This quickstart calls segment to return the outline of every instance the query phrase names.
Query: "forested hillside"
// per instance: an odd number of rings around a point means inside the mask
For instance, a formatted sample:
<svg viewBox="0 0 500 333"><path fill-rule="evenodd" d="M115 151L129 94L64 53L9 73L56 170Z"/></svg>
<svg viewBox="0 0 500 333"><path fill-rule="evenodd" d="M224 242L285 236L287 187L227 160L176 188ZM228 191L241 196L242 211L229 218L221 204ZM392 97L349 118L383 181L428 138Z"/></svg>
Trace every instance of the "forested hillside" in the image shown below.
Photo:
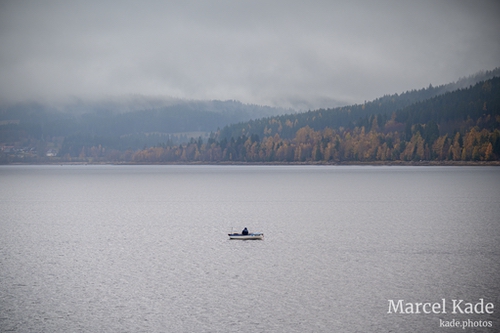
<svg viewBox="0 0 500 333"><path fill-rule="evenodd" d="M57 114L35 105L30 108L4 110L0 112L0 163L94 162L111 163L214 163L225 162L248 163L342 163L410 161L500 161L500 68L446 85L384 96L371 102L345 107L273 116L268 115L281 110L244 104L233 101L196 102L150 110L116 113L105 110L80 114L62 113ZM237 122L260 114L265 116L249 121ZM489 78L472 85L468 84L484 77ZM200 135L210 132L209 136Z"/></svg>
<svg viewBox="0 0 500 333"><path fill-rule="evenodd" d="M47 155L78 157L83 150L99 147L108 151L117 151L136 150L161 144L177 144L188 142L191 136L207 136L211 132L228 124L268 116L282 114L291 110L246 104L235 101L183 101L176 104L152 109L123 112L115 105L71 105L63 110L57 110L47 105L36 103L27 103L0 108L0 159L3 163L44 160Z"/></svg>
<svg viewBox="0 0 500 333"><path fill-rule="evenodd" d="M476 83L500 76L500 68L491 71L481 72L469 77L460 79L456 82L436 87L431 86L418 90L409 91L399 94L387 95L370 102L331 109L322 109L296 114L263 118L231 125L224 127L220 133L221 138L231 139L242 135L255 134L262 138L277 133L284 139L291 139L295 136L297 129L307 126L315 130L347 128L362 127L368 128L372 124L369 120L371 116L376 115L380 122L388 119L396 111L446 93L470 87Z"/></svg>
<svg viewBox="0 0 500 333"><path fill-rule="evenodd" d="M350 120L348 110L340 116L321 110L298 115L268 118L239 125L242 133L236 137L227 138L227 128L204 143L200 140L193 140L187 144L178 146L158 147L143 150L132 155L131 161L141 163L182 162L215 162L224 161L247 162L323 162L328 163L394 161L496 161L500 159L500 78L496 77L465 89L461 89L415 103L390 113L370 113L354 121ZM256 123L264 127L263 131L252 132ZM329 127L331 119L335 119L335 126Z"/></svg>

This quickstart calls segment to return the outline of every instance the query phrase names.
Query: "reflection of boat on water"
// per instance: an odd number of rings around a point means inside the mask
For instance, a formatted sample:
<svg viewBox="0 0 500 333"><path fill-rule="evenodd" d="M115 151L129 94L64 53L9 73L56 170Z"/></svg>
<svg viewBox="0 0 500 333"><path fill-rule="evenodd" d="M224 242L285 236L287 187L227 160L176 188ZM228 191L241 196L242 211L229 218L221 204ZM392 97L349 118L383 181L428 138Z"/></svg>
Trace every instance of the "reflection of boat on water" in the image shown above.
<svg viewBox="0 0 500 333"><path fill-rule="evenodd" d="M262 232L257 232L255 233L250 233L246 234L238 233L234 233L228 234L229 238L231 239L250 240L259 240L263 239L264 235Z"/></svg>

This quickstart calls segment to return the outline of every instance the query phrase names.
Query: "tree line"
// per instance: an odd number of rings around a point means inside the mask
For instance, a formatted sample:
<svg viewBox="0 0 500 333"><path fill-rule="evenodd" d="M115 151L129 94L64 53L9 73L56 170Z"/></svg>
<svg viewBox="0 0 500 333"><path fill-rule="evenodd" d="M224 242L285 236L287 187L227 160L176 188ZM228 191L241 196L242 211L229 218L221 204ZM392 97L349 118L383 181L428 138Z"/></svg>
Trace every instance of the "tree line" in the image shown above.
<svg viewBox="0 0 500 333"><path fill-rule="evenodd" d="M153 147L136 152L132 157L132 162L143 163L187 162L217 162L222 161L245 162L324 162L329 163L391 161L500 161L500 78L493 78L465 89L461 89L418 102L388 114L369 114L350 122L344 127L336 123L331 127L327 126L330 119L347 115L322 110L291 116L272 117L228 127L216 133L205 144L201 138L179 146ZM228 137L228 133L237 133L240 135Z"/></svg>
<svg viewBox="0 0 500 333"><path fill-rule="evenodd" d="M215 163L224 162L247 163L325 163L411 161L500 161L500 76L470 86L422 100L422 96L436 93L433 87L397 96L389 96L361 105L264 118L227 126L212 133L208 139L200 137L181 143L170 136L149 135L149 139L158 141L152 146L141 149L131 148L123 137L115 141L94 135L74 135L66 137L57 157L57 161L72 162L176 163ZM41 162L48 161L47 157L24 155L24 162ZM419 99L412 104L406 100Z"/></svg>
<svg viewBox="0 0 500 333"><path fill-rule="evenodd" d="M205 144L199 139L183 145L166 147L154 147L135 152L129 156L129 162L143 163L202 162L206 163L223 162L275 162L279 163L310 162L340 163L345 162L404 161L491 161L500 159L500 130L490 131L486 129L478 130L476 126L463 133L457 132L452 135L432 136L432 123L412 127L413 135L406 141L404 133L393 132L383 133L374 128L367 132L364 127L340 131L327 128L320 131L316 131L307 126L299 129L293 139L283 139L277 134L259 140L258 136L241 136L236 139L209 140Z"/></svg>

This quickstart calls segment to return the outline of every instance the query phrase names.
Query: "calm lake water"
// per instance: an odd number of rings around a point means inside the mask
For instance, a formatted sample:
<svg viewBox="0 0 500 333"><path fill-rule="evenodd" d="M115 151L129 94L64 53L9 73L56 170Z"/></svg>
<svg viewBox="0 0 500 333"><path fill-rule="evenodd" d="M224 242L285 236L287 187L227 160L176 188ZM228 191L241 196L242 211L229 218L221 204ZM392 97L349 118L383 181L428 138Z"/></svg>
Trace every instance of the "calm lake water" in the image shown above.
<svg viewBox="0 0 500 333"><path fill-rule="evenodd" d="M0 332L441 332L492 332L500 329L500 168L492 167L188 166L1 166L0 171ZM408 303L442 303L444 298L444 313L389 313L390 300ZM475 304L481 301L494 304L493 313L452 313L452 300ZM227 234L234 226L238 231L245 227L266 234L263 241L229 240ZM441 327L454 320L478 327L465 329Z"/></svg>

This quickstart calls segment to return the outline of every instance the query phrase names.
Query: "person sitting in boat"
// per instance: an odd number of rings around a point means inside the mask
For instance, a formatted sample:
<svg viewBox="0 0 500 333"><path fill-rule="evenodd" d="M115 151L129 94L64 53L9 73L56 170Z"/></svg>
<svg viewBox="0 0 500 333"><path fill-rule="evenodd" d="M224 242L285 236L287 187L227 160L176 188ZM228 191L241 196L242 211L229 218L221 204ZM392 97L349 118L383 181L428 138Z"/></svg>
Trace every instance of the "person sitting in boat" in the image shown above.
<svg viewBox="0 0 500 333"><path fill-rule="evenodd" d="M246 227L245 227L242 232L242 235L248 235L248 231Z"/></svg>

